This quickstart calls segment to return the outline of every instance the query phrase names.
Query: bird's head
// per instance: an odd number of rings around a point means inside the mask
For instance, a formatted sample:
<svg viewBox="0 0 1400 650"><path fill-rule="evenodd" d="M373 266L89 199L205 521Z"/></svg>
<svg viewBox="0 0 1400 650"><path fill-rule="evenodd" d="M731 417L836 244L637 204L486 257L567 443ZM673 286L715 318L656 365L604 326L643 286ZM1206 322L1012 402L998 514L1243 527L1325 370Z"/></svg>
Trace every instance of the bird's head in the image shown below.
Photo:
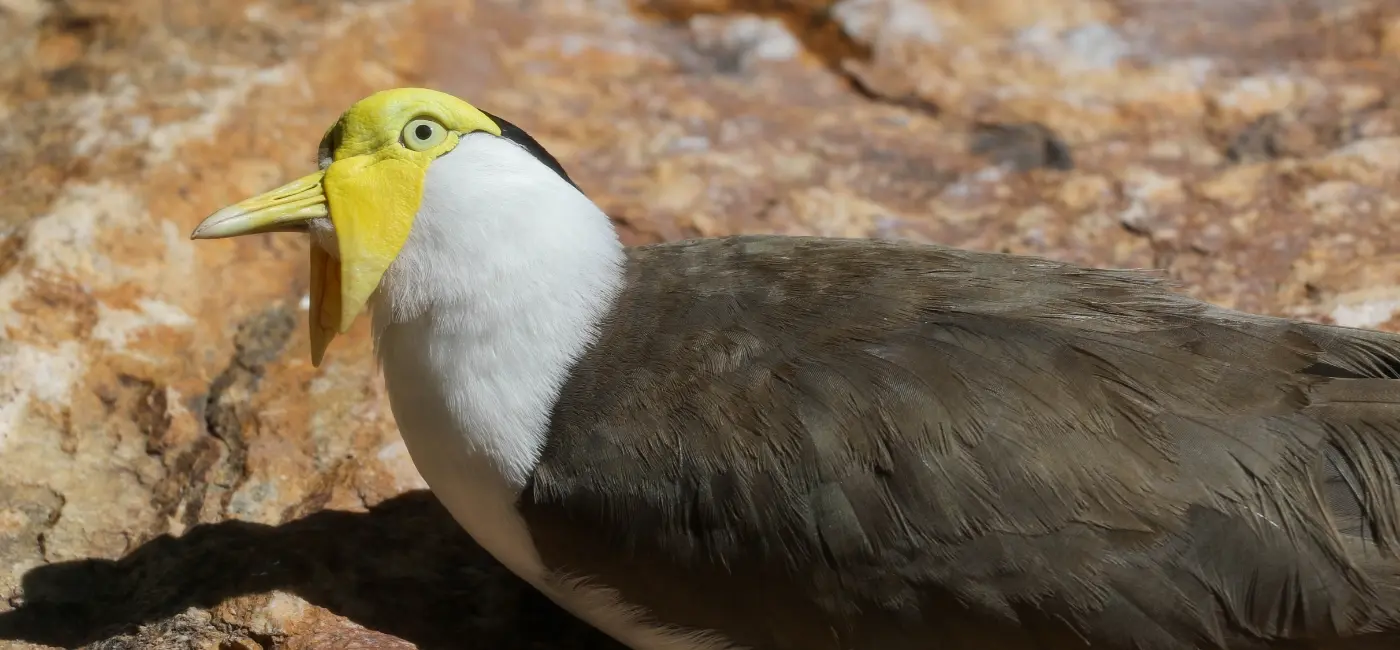
<svg viewBox="0 0 1400 650"><path fill-rule="evenodd" d="M271 232L310 232L313 240L311 248L310 328L313 362L318 366L332 337L348 330L397 261L419 283L438 281L454 257L463 264L474 252L472 241L501 237L499 230L530 226L528 217L587 202L553 157L520 129L454 96L428 89L408 88L382 91L354 103L327 131L319 146L319 171L215 212L194 229L192 239L210 239ZM435 249L433 259L414 264L402 258L429 258L423 249ZM566 232L545 222L534 227ZM509 246L509 242L497 241L486 245Z"/></svg>

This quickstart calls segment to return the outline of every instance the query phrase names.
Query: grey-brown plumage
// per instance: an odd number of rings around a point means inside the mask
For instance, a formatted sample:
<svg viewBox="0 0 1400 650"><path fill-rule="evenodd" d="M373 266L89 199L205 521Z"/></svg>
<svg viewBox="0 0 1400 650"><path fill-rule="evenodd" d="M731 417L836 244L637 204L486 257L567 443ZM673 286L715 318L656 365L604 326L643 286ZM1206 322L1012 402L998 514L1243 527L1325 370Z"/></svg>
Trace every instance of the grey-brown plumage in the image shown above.
<svg viewBox="0 0 1400 650"><path fill-rule="evenodd" d="M614 587L664 621L715 630L754 650L1113 649L1274 648L1356 650L1400 646L1400 336L1230 312L1177 295L1147 274L1082 268L1043 260L906 244L794 238L743 237L631 248L625 286L593 346L576 364L557 404L544 456L519 504L548 567Z"/></svg>

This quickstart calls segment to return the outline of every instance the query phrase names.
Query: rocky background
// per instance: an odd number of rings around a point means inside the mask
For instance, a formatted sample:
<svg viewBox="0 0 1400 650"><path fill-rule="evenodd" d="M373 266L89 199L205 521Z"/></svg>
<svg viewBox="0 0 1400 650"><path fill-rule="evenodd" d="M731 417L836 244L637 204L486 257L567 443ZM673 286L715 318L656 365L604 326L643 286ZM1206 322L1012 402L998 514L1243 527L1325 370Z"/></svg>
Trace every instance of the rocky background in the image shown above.
<svg viewBox="0 0 1400 650"><path fill-rule="evenodd" d="M194 244L186 235L211 210L309 171L321 131L352 101L386 86L427 85L458 94L525 127L549 147L634 242L744 231L904 237L1107 265L1164 268L1192 295L1243 309L1400 331L1400 3L1393 0L410 0L125 0L0 0L0 646L183 649L613 649L613 645L545 603L477 550L425 490L398 438L370 357L364 325L334 343L322 370L312 370L305 331L306 239L286 235Z"/></svg>

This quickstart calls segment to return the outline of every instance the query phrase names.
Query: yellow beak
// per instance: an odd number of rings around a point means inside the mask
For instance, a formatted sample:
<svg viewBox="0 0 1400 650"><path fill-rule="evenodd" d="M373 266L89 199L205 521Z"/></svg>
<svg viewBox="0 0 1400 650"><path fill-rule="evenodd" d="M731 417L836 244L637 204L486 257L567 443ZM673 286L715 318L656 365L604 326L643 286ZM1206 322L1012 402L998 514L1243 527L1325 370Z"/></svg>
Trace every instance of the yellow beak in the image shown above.
<svg viewBox="0 0 1400 650"><path fill-rule="evenodd" d="M324 172L316 172L269 191L224 208L207 217L192 233L191 239L214 239L269 232L305 232L310 219L329 216L323 186Z"/></svg>
<svg viewBox="0 0 1400 650"><path fill-rule="evenodd" d="M192 239L214 239L269 232L306 232L307 222L320 217L329 217L335 229L338 256L330 254L314 243L311 247L310 304L309 322L313 364L319 367L329 343L337 333L347 332L406 241L421 199L425 168L414 162L386 155L369 154L336 160L323 172L318 172L220 210L206 218L192 233Z"/></svg>

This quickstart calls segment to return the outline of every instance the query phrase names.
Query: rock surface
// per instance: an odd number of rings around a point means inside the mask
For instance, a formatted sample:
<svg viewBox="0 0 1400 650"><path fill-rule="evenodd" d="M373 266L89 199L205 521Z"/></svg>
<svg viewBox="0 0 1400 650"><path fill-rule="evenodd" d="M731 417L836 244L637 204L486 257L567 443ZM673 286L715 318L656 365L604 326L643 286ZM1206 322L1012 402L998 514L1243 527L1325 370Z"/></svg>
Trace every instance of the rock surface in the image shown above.
<svg viewBox="0 0 1400 650"><path fill-rule="evenodd" d="M1105 265L1164 268L1190 293L1230 307L1400 330L1400 5L1390 0L751 0L231 0L213 3L0 0L0 400L0 646L18 648L617 648L544 602L472 546L423 487L396 433L371 361L364 323L332 346L325 368L312 370L305 333L306 240L283 235L194 244L186 234L210 210L305 172L324 127L353 100L385 86L428 85L461 95L525 127L549 147L634 242L735 232L778 232L913 238Z"/></svg>

